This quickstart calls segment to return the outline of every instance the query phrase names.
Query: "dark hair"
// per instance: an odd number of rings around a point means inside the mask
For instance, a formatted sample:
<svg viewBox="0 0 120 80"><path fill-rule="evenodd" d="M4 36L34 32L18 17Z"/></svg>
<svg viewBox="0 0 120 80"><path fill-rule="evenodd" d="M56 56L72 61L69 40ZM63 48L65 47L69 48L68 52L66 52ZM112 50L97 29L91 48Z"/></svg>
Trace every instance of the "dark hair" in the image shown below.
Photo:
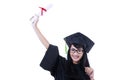
<svg viewBox="0 0 120 80"><path fill-rule="evenodd" d="M85 64L86 60L87 53L86 55L86 53L83 45L82 44L78 44L74 43L72 45L74 45L77 49L82 48L83 48L83 55L81 59L80 60L80 64L84 66L85 66L86 62ZM67 60L71 63L73 62L71 57L70 54L70 47L72 46L70 46L68 50Z"/></svg>
<svg viewBox="0 0 120 80"><path fill-rule="evenodd" d="M85 73L85 68L83 67L89 67L89 63L87 57L86 51L84 49L83 45L79 44L71 44L73 45L77 48L83 48L84 52L83 50L83 54L82 58L81 58L79 63L77 65L81 68L77 69L77 70L81 70L80 73L81 74L86 74L83 76L84 75L79 75L78 77L79 72L78 74L79 71L76 71L76 70L74 67L72 59L70 55L70 49L71 45L69 48L67 58L68 59L66 64L67 64L65 68L65 73L68 75L70 75L70 77L79 79L80 77L80 80L81 80L82 77L82 80L84 79L85 80L90 80L89 76ZM76 75L77 75L77 76L76 77Z"/></svg>
<svg viewBox="0 0 120 80"><path fill-rule="evenodd" d="M74 43L70 44L73 45L77 48L83 48L85 47L81 44ZM70 45L70 47L71 47L71 46Z"/></svg>
<svg viewBox="0 0 120 80"><path fill-rule="evenodd" d="M89 76L85 73L85 68L83 68L88 66L89 68L89 63L87 57L87 55L85 51L83 53L83 55L78 64L77 65L81 68L79 69L75 69L75 66L73 64L72 57L71 59L70 52L70 47L72 46L70 46L68 51L67 60L68 58L65 68L65 74L67 74L67 76L71 76L69 77L74 78L78 80L79 78L81 80L82 77L82 80L84 79L85 80L90 80ZM84 47L82 45L78 44L71 44L73 45L77 48L83 48L84 49ZM84 76L82 75L78 75L79 73L80 72L75 70L81 70L81 73L79 74L86 74Z"/></svg>

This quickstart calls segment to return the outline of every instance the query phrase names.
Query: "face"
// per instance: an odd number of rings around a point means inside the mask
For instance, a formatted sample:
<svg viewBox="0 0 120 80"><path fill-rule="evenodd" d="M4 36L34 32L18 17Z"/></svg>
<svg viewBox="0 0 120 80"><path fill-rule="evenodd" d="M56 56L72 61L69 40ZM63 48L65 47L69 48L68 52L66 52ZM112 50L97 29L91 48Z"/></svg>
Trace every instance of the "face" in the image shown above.
<svg viewBox="0 0 120 80"><path fill-rule="evenodd" d="M74 64L77 64L79 62L83 55L83 48L78 48L78 49L73 45L71 45L70 50L70 56L72 59Z"/></svg>

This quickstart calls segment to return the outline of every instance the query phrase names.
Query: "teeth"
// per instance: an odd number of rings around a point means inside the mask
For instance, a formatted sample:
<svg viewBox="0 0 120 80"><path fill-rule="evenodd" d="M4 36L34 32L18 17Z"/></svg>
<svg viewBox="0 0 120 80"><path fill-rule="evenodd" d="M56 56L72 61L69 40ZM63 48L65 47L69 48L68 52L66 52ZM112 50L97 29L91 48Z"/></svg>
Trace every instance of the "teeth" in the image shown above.
<svg viewBox="0 0 120 80"><path fill-rule="evenodd" d="M73 58L78 59L76 58L80 58L77 56L73 56Z"/></svg>

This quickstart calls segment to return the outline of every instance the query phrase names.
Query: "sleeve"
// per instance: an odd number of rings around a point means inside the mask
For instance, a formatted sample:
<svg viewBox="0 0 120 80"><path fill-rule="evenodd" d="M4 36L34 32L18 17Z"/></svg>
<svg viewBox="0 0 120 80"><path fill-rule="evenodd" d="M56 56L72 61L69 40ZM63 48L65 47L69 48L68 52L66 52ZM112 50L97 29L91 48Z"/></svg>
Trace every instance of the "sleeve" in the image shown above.
<svg viewBox="0 0 120 80"><path fill-rule="evenodd" d="M51 71L54 66L56 65L59 55L58 47L50 44L45 54L45 55L42 60L40 64L41 67L46 70Z"/></svg>

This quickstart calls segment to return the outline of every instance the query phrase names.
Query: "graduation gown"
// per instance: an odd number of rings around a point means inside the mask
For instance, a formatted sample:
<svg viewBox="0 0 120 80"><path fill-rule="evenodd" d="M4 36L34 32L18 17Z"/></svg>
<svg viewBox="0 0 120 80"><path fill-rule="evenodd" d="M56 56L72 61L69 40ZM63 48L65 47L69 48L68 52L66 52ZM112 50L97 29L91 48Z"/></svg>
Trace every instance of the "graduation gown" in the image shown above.
<svg viewBox="0 0 120 80"><path fill-rule="evenodd" d="M79 66L81 65L79 64L76 65L69 62L63 57L59 55L58 47L51 44L50 44L46 52L46 53L41 62L40 65L43 69L50 71L51 75L56 79L54 80L90 80L90 79L87 74L86 74L83 66Z"/></svg>

